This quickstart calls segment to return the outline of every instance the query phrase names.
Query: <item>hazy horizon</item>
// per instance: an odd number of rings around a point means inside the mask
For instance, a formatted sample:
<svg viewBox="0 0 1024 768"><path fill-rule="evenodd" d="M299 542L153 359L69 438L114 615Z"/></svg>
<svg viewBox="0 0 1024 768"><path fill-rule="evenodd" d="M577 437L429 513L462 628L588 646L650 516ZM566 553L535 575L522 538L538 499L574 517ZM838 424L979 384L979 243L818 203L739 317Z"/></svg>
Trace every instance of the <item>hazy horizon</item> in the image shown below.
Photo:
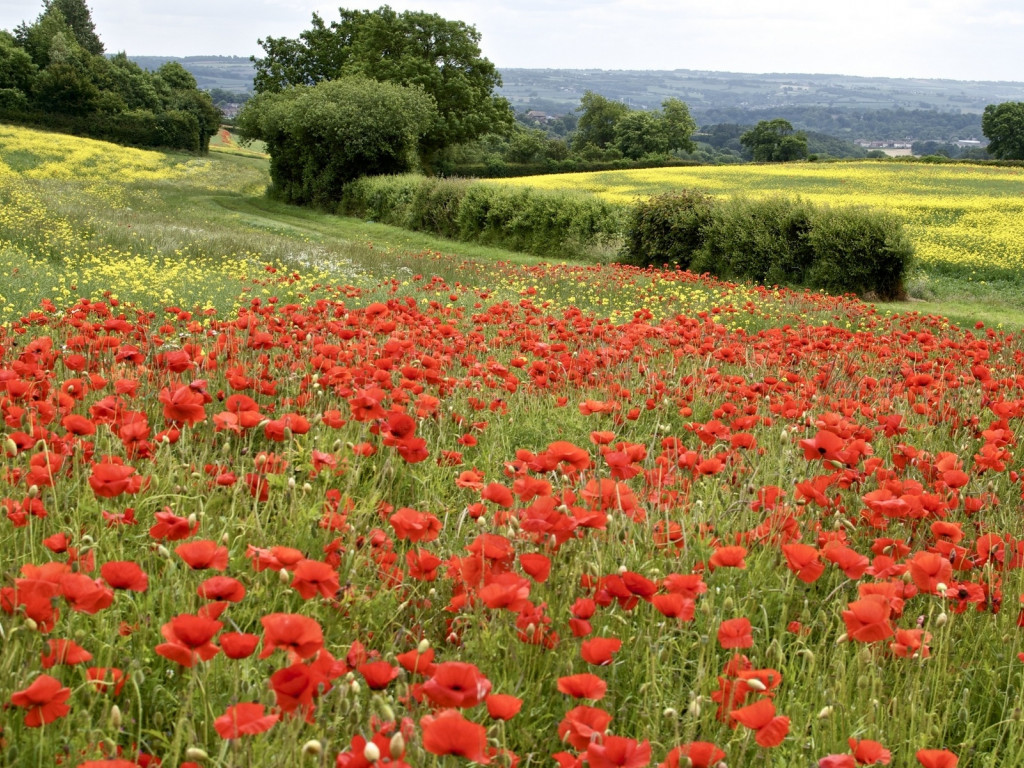
<svg viewBox="0 0 1024 768"><path fill-rule="evenodd" d="M805 0L777 0L770 4L745 0L720 0L713 9L703 0L571 0L555 4L533 0L493 0L485 5L458 0L391 1L395 11L422 10L474 25L480 34L482 53L501 69L561 69L622 71L686 70L743 74L821 74L902 79L941 79L955 81L1024 82L1024 58L1018 53L1024 34L1024 7L1011 0L908 0L892 13L893 3L865 0L856 6L841 6ZM294 37L309 27L314 10L328 22L338 18L338 7L375 9L383 3L329 3L301 0L223 0L213 3L191 0L132 2L128 0L91 0L89 4L98 34L109 52L123 51L133 56L249 56L263 53L256 40L267 37ZM23 21L31 23L40 13L43 2L0 0L0 29L12 30Z"/></svg>

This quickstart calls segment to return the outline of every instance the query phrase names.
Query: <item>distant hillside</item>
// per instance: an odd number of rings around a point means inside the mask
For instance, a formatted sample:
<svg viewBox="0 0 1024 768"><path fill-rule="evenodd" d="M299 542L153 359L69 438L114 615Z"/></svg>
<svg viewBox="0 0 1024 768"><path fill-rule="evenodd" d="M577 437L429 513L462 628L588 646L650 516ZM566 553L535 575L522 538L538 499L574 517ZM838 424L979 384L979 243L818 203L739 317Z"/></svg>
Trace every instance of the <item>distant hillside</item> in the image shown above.
<svg viewBox="0 0 1024 768"><path fill-rule="evenodd" d="M986 82L928 79L873 78L820 74L750 74L685 70L661 71L530 69L502 69L502 93L519 113L535 109L556 116L574 111L587 89L639 109L657 109L665 98L677 97L686 102L698 123L752 123L775 116L784 117L797 127L852 139L915 138L947 141L956 138L980 137L980 115L987 104L1024 100L1024 82ZM131 57L145 69L155 69L168 60L177 60L196 77L200 88L242 92L252 91L253 67L247 57L195 56L191 57Z"/></svg>

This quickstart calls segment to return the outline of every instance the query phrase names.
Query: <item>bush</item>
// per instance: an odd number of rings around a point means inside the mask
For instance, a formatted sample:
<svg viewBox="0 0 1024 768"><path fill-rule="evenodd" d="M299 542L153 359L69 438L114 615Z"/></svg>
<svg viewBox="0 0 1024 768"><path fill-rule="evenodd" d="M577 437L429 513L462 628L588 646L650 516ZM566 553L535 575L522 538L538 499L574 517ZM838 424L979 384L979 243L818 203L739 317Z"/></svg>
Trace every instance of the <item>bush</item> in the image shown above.
<svg viewBox="0 0 1024 768"><path fill-rule="evenodd" d="M344 213L455 239L499 246L547 257L568 258L590 255L595 248L617 247L622 229L622 209L585 193L502 187L459 179L442 179L405 175L359 179L346 185L340 209Z"/></svg>
<svg viewBox="0 0 1024 768"><path fill-rule="evenodd" d="M668 264L688 270L693 256L704 243L704 231L710 221L714 205L710 197L702 193L686 190L653 197L637 203L630 212L624 233L624 243L622 261L635 265Z"/></svg>
<svg viewBox="0 0 1024 768"><path fill-rule="evenodd" d="M703 242L694 255L690 268L697 272L711 272L725 279L750 279L763 284L799 284L804 281L805 271L815 257L806 237L811 227L812 209L801 201L783 197L773 197L759 200L737 198L719 203L714 207L702 232Z"/></svg>
<svg viewBox="0 0 1024 768"><path fill-rule="evenodd" d="M903 279L913 255L913 247L898 220L885 213L863 208L818 208L798 199L775 197L756 200L741 198L718 202L698 192L685 191L658 196L638 203L629 214L621 260L639 266L669 264L731 280L749 280L768 285L806 285L834 292L852 292L888 300L904 296Z"/></svg>
<svg viewBox="0 0 1024 768"><path fill-rule="evenodd" d="M913 246L899 221L890 214L863 208L825 208L816 212L812 226L808 234L808 241L814 253L814 262L808 271L807 282L810 286L833 292L854 292L861 295L872 294L883 300L905 299L904 276L913 258Z"/></svg>

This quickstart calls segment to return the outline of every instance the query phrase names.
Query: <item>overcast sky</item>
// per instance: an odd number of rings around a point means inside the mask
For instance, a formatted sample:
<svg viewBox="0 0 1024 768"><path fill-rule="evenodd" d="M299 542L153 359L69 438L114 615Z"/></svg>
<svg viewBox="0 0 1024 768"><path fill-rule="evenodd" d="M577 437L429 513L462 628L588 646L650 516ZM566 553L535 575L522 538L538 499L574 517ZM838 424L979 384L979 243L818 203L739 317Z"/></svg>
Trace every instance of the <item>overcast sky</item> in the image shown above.
<svg viewBox="0 0 1024 768"><path fill-rule="evenodd" d="M395 11L422 10L474 25L482 35L482 53L500 68L691 69L754 73L790 72L875 76L1024 81L1024 2L1017 0L873 0L840 3L833 0L419 0L391 0ZM98 32L109 53L123 51L131 55L259 55L258 38L269 36L295 36L308 26L314 10L330 22L339 7L373 9L384 3L318 2L311 0L88 0ZM22 21L34 21L42 8L42 0L0 0L0 29L11 30Z"/></svg>

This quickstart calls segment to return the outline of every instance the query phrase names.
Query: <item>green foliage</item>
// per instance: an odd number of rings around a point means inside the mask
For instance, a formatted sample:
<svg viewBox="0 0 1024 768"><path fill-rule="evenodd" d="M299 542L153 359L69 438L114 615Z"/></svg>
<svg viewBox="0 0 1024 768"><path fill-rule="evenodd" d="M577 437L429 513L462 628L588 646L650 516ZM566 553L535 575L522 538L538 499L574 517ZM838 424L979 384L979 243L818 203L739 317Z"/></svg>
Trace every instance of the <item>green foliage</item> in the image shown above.
<svg viewBox="0 0 1024 768"><path fill-rule="evenodd" d="M987 106L982 116L982 132L989 139L988 152L997 159L1024 160L1024 102L1007 102L1000 104Z"/></svg>
<svg viewBox="0 0 1024 768"><path fill-rule="evenodd" d="M382 177L364 177L346 186L341 209L347 214L469 242L498 246L546 257L567 258L592 255L595 249L610 247L617 242L623 223L620 209L587 194L563 191L547 191L528 188L509 188L457 179L440 179L409 175Z"/></svg>
<svg viewBox="0 0 1024 768"><path fill-rule="evenodd" d="M816 257L806 240L812 225L813 209L798 199L777 196L758 200L743 198L733 198L716 205L703 232L703 241L691 263L691 271L712 273L726 279L749 279L764 284L800 284L804 282L806 270Z"/></svg>
<svg viewBox="0 0 1024 768"><path fill-rule="evenodd" d="M716 202L701 193L686 191L652 197L634 206L626 226L622 261L641 266L672 265L695 272L706 272L728 280L750 280L767 285L807 285L833 292L851 292L891 300L904 296L903 280L913 256L913 248L897 218L867 208L817 208L799 199L772 197L758 200L739 198Z"/></svg>
<svg viewBox="0 0 1024 768"><path fill-rule="evenodd" d="M675 98L664 100L661 111L650 112L630 109L627 105L610 100L588 90L582 98L578 111L582 112L573 141L573 153L585 159L599 159L595 150L618 150L622 156L634 160L655 156L666 156L674 150L694 151L695 146L690 137L697 128L685 103Z"/></svg>
<svg viewBox="0 0 1024 768"><path fill-rule="evenodd" d="M0 117L6 121L43 127L135 146L164 147L205 153L220 124L221 114L208 95L198 90L195 78L176 62L167 64L154 74L143 70L122 53L107 59L84 0L44 0L44 10L33 24L20 24L13 36L0 31Z"/></svg>
<svg viewBox="0 0 1024 768"><path fill-rule="evenodd" d="M272 192L285 201L328 207L340 201L345 185L363 175L403 173L412 167L414 150L418 140L429 128L437 115L433 99L421 89L378 82L365 77L348 77L311 86L297 86L278 93L263 93L250 100L238 117L238 126L243 138L264 140L271 158Z"/></svg>
<svg viewBox="0 0 1024 768"><path fill-rule="evenodd" d="M740 136L740 143L750 151L755 162L787 162L808 157L807 138L803 133L795 133L792 125L784 119L778 118L760 122L752 129Z"/></svg>
<svg viewBox="0 0 1024 768"><path fill-rule="evenodd" d="M492 93L502 83L495 65L481 55L478 30L460 21L449 21L435 14L408 11L399 14L386 5L374 11L339 9L340 20L326 25L321 17L314 13L311 28L300 33L297 39L267 37L259 42L266 56L252 59L256 68L255 89L258 94L280 92L291 86L308 85L354 75L399 85L420 87L435 100L437 115L418 141L421 158L429 165L442 149L512 125L513 116L507 101Z"/></svg>
<svg viewBox="0 0 1024 768"><path fill-rule="evenodd" d="M59 11L68 25L72 30L77 43L85 50L92 55L104 55L104 47L96 31L89 7L83 0L44 0L44 13Z"/></svg>
<svg viewBox="0 0 1024 768"><path fill-rule="evenodd" d="M814 213L812 225L807 234L808 243L816 257L807 274L807 285L832 292L851 291L861 295L872 294L883 300L891 300L904 297L904 277L913 259L913 246L903 229L902 224L892 215L875 210L860 208L824 208Z"/></svg>
<svg viewBox="0 0 1024 768"><path fill-rule="evenodd" d="M610 100L589 90L584 93L577 110L581 113L573 139L573 149L577 152L587 147L605 149L615 142L615 125L631 111L626 104Z"/></svg>
<svg viewBox="0 0 1024 768"><path fill-rule="evenodd" d="M635 265L672 265L685 269L689 268L692 256L700 247L703 241L703 231L709 223L713 207L713 199L702 193L686 189L640 201L631 209L624 233L623 262Z"/></svg>

